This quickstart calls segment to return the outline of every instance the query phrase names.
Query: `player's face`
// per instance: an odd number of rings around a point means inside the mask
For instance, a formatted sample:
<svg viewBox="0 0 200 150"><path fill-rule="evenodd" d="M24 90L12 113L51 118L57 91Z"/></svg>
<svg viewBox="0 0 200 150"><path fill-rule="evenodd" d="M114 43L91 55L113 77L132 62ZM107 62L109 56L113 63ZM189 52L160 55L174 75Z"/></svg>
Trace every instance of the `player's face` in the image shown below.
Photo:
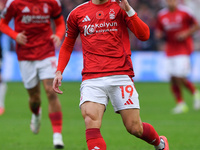
<svg viewBox="0 0 200 150"><path fill-rule="evenodd" d="M177 5L177 0L166 0L167 5L170 9L174 9Z"/></svg>

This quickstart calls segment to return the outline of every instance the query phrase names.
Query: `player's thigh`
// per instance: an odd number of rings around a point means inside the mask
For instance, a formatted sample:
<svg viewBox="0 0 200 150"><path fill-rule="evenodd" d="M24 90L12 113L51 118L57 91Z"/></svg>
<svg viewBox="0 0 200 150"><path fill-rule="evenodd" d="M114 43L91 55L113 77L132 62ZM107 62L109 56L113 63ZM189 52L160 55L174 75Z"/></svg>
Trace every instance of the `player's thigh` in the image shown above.
<svg viewBox="0 0 200 150"><path fill-rule="evenodd" d="M38 84L39 80L37 73L36 62L34 61L19 61L19 65L22 78L24 85L26 89L31 89L33 88Z"/></svg>
<svg viewBox="0 0 200 150"><path fill-rule="evenodd" d="M53 99L55 99L57 96L58 95L54 92L52 87L53 79L44 79L42 80L45 91L47 94L48 98Z"/></svg>
<svg viewBox="0 0 200 150"><path fill-rule="evenodd" d="M190 57L186 55L177 55L179 56L175 56L167 58L167 70L170 76L173 76L183 78L187 77L191 71Z"/></svg>
<svg viewBox="0 0 200 150"><path fill-rule="evenodd" d="M99 103L87 101L81 105L81 112L83 117L85 121L86 129L91 128L100 128L101 126L103 116L105 109L105 105Z"/></svg>
<svg viewBox="0 0 200 150"><path fill-rule="evenodd" d="M40 101L40 84L38 81L37 85L32 88L27 89L30 99L30 101L37 102L35 101Z"/></svg>
<svg viewBox="0 0 200 150"><path fill-rule="evenodd" d="M87 128L100 128L103 115L104 112L108 103L108 97L106 92L105 89L104 83L102 82L102 78L95 78L97 79L92 79L86 80L82 82L80 90L81 94L80 103L79 105L81 109L82 115L85 121L86 127Z"/></svg>
<svg viewBox="0 0 200 150"><path fill-rule="evenodd" d="M53 81L53 79L45 79L43 80L42 80L45 91L53 91L52 85Z"/></svg>

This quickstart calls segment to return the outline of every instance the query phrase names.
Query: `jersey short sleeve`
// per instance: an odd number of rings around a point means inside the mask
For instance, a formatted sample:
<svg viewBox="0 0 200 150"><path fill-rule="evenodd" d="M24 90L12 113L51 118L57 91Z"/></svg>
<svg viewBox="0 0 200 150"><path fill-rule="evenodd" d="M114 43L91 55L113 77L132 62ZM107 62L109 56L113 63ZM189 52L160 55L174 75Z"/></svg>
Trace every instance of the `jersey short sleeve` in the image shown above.
<svg viewBox="0 0 200 150"><path fill-rule="evenodd" d="M52 5L53 9L51 10L53 10L51 16L54 20L55 19L58 18L61 14L62 8L61 10L61 5L60 0L52 0Z"/></svg>
<svg viewBox="0 0 200 150"><path fill-rule="evenodd" d="M77 21L75 20L77 20L75 15L75 11L72 11L69 15L67 19L66 30L66 37L73 38L77 38L77 37L79 33L79 29L77 23Z"/></svg>
<svg viewBox="0 0 200 150"><path fill-rule="evenodd" d="M6 22L9 22L14 16L15 18L16 12L16 7L14 5L15 1L13 0L8 0L5 7L3 11L2 10L1 18L5 19Z"/></svg>

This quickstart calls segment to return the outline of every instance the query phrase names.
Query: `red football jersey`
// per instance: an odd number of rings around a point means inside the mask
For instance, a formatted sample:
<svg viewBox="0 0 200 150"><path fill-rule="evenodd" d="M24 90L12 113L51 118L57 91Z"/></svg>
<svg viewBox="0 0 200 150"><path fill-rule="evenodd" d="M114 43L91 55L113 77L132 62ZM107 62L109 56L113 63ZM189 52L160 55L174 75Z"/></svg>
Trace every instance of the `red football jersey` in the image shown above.
<svg viewBox="0 0 200 150"><path fill-rule="evenodd" d="M50 37L53 33L50 20L51 18L55 19L59 17L61 14L61 5L59 1L60 0L8 0L6 4L6 6L3 12L3 17L8 23L13 17L15 21L15 30L16 32L20 32L25 31L25 35L27 36L28 40L27 44L23 46L18 44L16 46L16 51L18 56L18 60L41 60L48 57L53 56L55 56L55 49L54 44Z"/></svg>
<svg viewBox="0 0 200 150"><path fill-rule="evenodd" d="M193 25L197 23L196 19L193 16L191 12L187 7L183 6L178 6L176 10L173 12L171 12L167 9L169 8L165 8L159 12L158 17L158 21L157 25L158 29L164 31L164 32L166 36L167 43L166 44L166 52L167 56L181 55L182 54L190 55L193 50L193 41L191 36L182 41L177 40L177 34L183 31L187 30Z"/></svg>
<svg viewBox="0 0 200 150"><path fill-rule="evenodd" d="M125 75L134 76L131 58L131 54L129 36L127 28L130 24L130 18L123 9L122 10L115 0L110 0L105 3L100 5L96 5L92 3L92 1L87 2L75 8L69 15L67 21L67 28L66 37L75 39L79 33L82 41L83 55L84 64L82 73L83 77L83 80L93 78L112 75Z"/></svg>

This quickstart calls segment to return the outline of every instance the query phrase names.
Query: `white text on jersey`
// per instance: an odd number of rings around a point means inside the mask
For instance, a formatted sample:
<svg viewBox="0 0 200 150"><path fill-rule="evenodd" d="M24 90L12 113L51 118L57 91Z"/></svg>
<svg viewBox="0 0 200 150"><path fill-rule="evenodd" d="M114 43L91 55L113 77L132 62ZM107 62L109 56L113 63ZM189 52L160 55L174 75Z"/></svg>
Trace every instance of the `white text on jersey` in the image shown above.
<svg viewBox="0 0 200 150"><path fill-rule="evenodd" d="M43 15L45 16L41 15L23 15L21 22L26 24L31 23L48 23L49 21L50 16L48 15Z"/></svg>
<svg viewBox="0 0 200 150"><path fill-rule="evenodd" d="M105 22L103 23L97 24L97 23L94 25L86 25L82 28L84 28L84 36L90 35L95 33L95 32L97 33L108 32L119 31L115 28L114 29L109 27L116 27L118 26L118 23L116 22L110 22L112 23L108 22L109 23Z"/></svg>

